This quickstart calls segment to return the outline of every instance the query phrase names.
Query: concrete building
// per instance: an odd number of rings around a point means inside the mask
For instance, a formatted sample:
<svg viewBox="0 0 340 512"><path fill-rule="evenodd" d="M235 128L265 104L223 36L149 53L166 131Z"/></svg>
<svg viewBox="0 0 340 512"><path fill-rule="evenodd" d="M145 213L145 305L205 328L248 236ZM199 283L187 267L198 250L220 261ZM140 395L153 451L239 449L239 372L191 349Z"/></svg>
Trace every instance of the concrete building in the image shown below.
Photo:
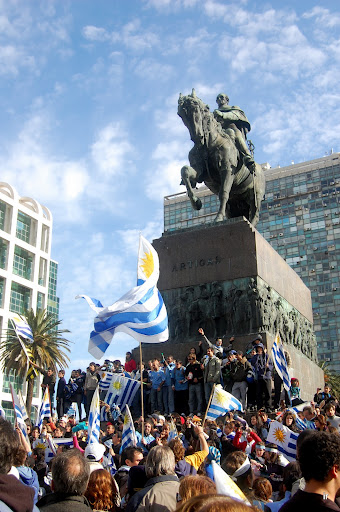
<svg viewBox="0 0 340 512"><path fill-rule="evenodd" d="M54 314L57 320L59 313L59 300L56 295L58 264L51 259L52 217L50 210L32 198L19 196L17 192L11 185L1 182L0 187L0 335L4 336L8 327L11 326L10 319L15 314L21 314L26 309L45 309ZM0 374L0 400L8 418L13 418L13 411L9 383L13 384L15 389L21 390L24 396L26 392L26 383L10 372L9 376ZM35 406L40 404L40 388L36 380L33 403Z"/></svg>
<svg viewBox="0 0 340 512"><path fill-rule="evenodd" d="M263 165L266 178L266 193L257 229L297 273L311 290L313 306L314 328L318 345L318 359L329 361L334 370L340 371L340 215L339 202L340 180L340 152L322 158L285 167L272 168L267 164ZM198 212L193 210L185 192L164 198L164 231L171 231L196 225L213 222L218 208L218 198L204 186L197 193L202 202L202 209Z"/></svg>

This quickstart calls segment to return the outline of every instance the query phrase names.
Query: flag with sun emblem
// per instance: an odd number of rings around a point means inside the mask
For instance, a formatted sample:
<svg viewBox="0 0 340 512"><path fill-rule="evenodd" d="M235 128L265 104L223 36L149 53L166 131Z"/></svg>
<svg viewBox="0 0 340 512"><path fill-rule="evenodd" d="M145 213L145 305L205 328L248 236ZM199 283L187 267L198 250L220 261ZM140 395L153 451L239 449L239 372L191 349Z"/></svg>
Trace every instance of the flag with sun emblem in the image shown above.
<svg viewBox="0 0 340 512"><path fill-rule="evenodd" d="M116 376L114 373L108 390L104 402L110 405L110 406L114 404L119 407L122 412L127 405L131 405L135 395L140 388L140 382L133 379L128 378L122 375L118 374Z"/></svg>
<svg viewBox="0 0 340 512"><path fill-rule="evenodd" d="M124 422L122 434L122 441L120 451L120 453L126 448L130 446L136 446L137 444L137 439L136 437L134 425L130 411L128 406L126 406L126 410L124 418Z"/></svg>
<svg viewBox="0 0 340 512"><path fill-rule="evenodd" d="M94 330L90 333L89 352L93 357L100 359L108 348L114 335L119 332L127 333L137 340L144 343L156 343L168 341L168 321L167 312L161 295L157 288L157 283L159 276L159 261L157 253L152 246L144 237L140 236L140 242L138 256L138 265L137 286L128 292L112 305L104 308L99 300L91 298L85 295L79 295L75 298L84 298L97 314L94 320Z"/></svg>
<svg viewBox="0 0 340 512"><path fill-rule="evenodd" d="M241 490L238 486L226 472L213 460L212 463L213 472L214 480L217 489L217 493L223 495L228 496L236 500L244 503L250 505L249 501Z"/></svg>
<svg viewBox="0 0 340 512"><path fill-rule="evenodd" d="M299 434L292 431L281 423L277 421L271 421L269 432L266 440L267 442L276 444L279 452L283 453L286 458L291 462L296 460L296 444Z"/></svg>
<svg viewBox="0 0 340 512"><path fill-rule="evenodd" d="M217 385L214 390L213 398L212 398L210 406L208 410L206 418L209 419L214 420L230 411L235 410L243 411L242 404L234 396L223 389L221 385Z"/></svg>

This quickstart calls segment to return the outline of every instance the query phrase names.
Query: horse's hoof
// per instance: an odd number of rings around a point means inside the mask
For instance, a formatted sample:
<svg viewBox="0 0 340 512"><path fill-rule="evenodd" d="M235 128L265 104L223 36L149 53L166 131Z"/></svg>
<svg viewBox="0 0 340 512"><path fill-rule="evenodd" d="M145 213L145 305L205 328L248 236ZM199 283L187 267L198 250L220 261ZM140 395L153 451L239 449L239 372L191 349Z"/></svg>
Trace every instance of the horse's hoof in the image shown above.
<svg viewBox="0 0 340 512"><path fill-rule="evenodd" d="M220 222L224 220L225 220L225 218L222 214L218 214L215 219L215 222Z"/></svg>
<svg viewBox="0 0 340 512"><path fill-rule="evenodd" d="M200 210L202 207L202 202L198 197L197 200L196 199L194 207L196 210Z"/></svg>

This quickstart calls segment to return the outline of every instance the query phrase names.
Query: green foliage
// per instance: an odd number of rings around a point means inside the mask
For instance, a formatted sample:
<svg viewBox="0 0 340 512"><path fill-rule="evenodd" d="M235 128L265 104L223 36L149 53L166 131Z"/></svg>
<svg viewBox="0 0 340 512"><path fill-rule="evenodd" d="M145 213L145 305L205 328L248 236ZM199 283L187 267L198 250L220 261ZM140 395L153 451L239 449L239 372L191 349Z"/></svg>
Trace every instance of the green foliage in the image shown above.
<svg viewBox="0 0 340 512"><path fill-rule="evenodd" d="M329 384L331 388L332 395L334 395L339 401L340 395L340 374L334 370L330 368L330 363L327 361L320 361L319 364L320 367L324 372L325 383Z"/></svg>

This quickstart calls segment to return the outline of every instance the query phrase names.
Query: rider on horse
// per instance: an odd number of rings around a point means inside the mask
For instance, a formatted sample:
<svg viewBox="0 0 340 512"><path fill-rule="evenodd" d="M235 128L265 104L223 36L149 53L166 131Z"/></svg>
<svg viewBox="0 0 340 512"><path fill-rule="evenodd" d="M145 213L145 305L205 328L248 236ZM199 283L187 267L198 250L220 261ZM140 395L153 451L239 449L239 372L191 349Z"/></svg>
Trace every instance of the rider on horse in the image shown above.
<svg viewBox="0 0 340 512"><path fill-rule="evenodd" d="M248 148L246 142L246 135L251 129L250 124L244 112L237 106L229 106L229 98L225 93L221 93L217 96L216 100L218 107L214 112L215 119L220 123L225 131L235 139L235 144L245 165L246 165L251 173L255 173L255 161Z"/></svg>

